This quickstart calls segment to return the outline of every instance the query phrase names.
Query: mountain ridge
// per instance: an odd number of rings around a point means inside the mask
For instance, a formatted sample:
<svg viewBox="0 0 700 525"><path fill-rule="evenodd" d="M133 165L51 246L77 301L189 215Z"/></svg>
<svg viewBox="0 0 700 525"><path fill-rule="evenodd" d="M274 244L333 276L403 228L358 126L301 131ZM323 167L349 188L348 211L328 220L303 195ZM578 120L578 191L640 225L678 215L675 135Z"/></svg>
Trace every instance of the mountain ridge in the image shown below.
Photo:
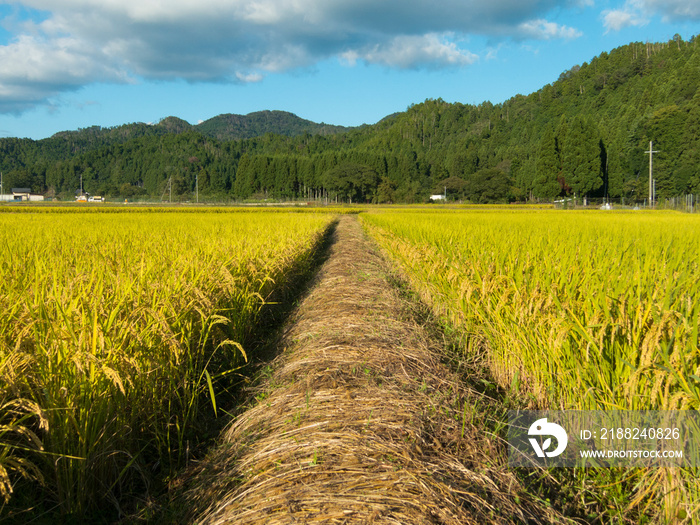
<svg viewBox="0 0 700 525"><path fill-rule="evenodd" d="M354 128L318 123L304 119L290 112L277 110L262 110L243 115L226 113L218 115L195 126L197 130L206 135L219 140L234 140L258 137L268 133L274 133L290 137L305 133L327 135L345 132Z"/></svg>
<svg viewBox="0 0 700 525"><path fill-rule="evenodd" d="M327 135L345 132L356 128L330 124L324 122L318 123L302 118L291 112L279 110L261 110L245 114L223 113L194 125L176 116L168 116L153 124L149 124L141 122L127 123L112 127L103 127L96 125L76 130L66 130L58 132L47 138L34 141L40 142L56 139L66 139L79 140L84 136L101 136L118 135L131 137L149 135L159 135L165 133L181 133L194 130L206 136L222 141L252 138L271 133L292 137L304 133Z"/></svg>

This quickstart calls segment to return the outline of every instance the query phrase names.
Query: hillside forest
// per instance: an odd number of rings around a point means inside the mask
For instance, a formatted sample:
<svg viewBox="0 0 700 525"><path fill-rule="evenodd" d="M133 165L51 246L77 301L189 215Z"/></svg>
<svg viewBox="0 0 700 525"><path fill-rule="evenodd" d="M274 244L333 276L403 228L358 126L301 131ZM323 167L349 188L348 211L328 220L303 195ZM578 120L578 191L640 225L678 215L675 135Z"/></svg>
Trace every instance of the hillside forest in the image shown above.
<svg viewBox="0 0 700 525"><path fill-rule="evenodd" d="M81 183L87 192L120 199L163 199L192 200L197 189L200 200L293 199L297 200L334 199L345 202L406 203L425 202L432 193L476 203L551 200L563 197L608 199L618 202L642 202L648 195L649 142L653 140L656 194L660 198L700 193L700 40L694 37L686 42L678 35L666 43L631 43L563 72L556 81L529 95L518 95L500 104L468 105L429 99L368 127L345 128L306 121L286 112L266 111L245 116L223 115L195 126L171 116L156 124L128 124L112 128L95 127L57 134L45 140L0 138L0 162L5 188L26 187L47 197L72 201Z"/></svg>

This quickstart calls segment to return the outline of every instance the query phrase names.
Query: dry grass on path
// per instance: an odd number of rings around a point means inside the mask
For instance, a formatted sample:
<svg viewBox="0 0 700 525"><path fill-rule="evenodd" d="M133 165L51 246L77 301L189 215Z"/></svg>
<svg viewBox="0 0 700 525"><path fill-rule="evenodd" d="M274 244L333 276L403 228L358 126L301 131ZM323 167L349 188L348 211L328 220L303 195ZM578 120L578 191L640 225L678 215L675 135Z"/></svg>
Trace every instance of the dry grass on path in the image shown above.
<svg viewBox="0 0 700 525"><path fill-rule="evenodd" d="M387 279L388 267L365 237L356 217L342 217L337 227L329 260L322 267L315 285L293 316L282 341L284 350L272 365L274 371L256 393L257 402L234 421L223 436L223 444L200 467L195 488L188 493L189 520L202 524L347 523L436 523L449 524L535 522L557 521L555 516L530 501L505 466L499 448L483 429L464 419L463 407L477 406L477 394L466 389L440 361L441 348L414 318Z"/></svg>

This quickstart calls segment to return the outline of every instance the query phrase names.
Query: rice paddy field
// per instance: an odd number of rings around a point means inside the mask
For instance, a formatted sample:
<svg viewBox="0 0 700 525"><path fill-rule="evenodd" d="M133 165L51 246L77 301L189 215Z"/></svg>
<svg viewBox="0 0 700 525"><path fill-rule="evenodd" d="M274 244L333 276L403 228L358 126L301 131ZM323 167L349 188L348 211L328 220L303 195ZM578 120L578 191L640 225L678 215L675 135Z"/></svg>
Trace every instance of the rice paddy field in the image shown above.
<svg viewBox="0 0 700 525"><path fill-rule="evenodd" d="M251 333L263 320L264 308L301 276L310 274L321 245L342 210L138 209L21 207L0 209L0 518L9 515L17 521L43 514L85 518L106 505L122 517L130 511L119 506L150 490L151 485L175 483L196 449L212 439L204 421L228 417L234 379L252 356ZM700 410L700 217L670 212L557 211L539 208L454 208L442 207L367 208L358 216L365 230L408 285L458 342L459 360L483 371L483 379L497 384L504 406L520 408L607 410ZM700 484L694 471L672 469L584 471L542 475L584 491L580 499L598 498L597 509L610 507L607 517L589 518L592 523L625 522L696 523L700 514ZM306 409L313 395L307 387Z"/></svg>
<svg viewBox="0 0 700 525"><path fill-rule="evenodd" d="M116 508L126 495L143 494L154 479L166 480L187 463L189 453L201 438L201 420L217 411L216 399L227 380L248 358L243 343L267 299L305 270L334 214L321 213L258 212L186 213L153 211L93 213L64 209L22 208L26 213L0 213L0 502L38 515L45 512L78 517L105 506Z"/></svg>
<svg viewBox="0 0 700 525"><path fill-rule="evenodd" d="M525 408L601 410L698 410L700 406L700 352L698 333L700 318L700 218L676 213L590 212L474 210L463 212L419 213L407 211L362 214L365 227L380 243L424 301L462 336L466 357L481 356L494 380ZM630 496L629 506L661 504L658 518L672 522L698 513L700 486L695 473L676 469L633 473L643 481Z"/></svg>

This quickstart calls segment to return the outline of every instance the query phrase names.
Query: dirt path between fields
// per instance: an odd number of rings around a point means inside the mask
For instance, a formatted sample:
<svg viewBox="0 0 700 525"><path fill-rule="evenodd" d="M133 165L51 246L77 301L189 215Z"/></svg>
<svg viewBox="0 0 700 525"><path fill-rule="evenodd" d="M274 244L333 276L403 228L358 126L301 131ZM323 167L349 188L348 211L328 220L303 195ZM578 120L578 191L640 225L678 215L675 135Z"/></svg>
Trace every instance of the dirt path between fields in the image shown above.
<svg viewBox="0 0 700 525"><path fill-rule="evenodd" d="M272 372L255 394L257 401L234 421L223 436L223 443L200 470L196 489L189 493L190 520L201 524L346 523L434 523L462 525L472 523L556 522L558 517L534 504L522 491L514 475L506 468L486 430L479 427L480 414L473 414L478 394L467 389L441 362L442 345L412 316L410 307L386 278L392 270L366 237L356 216L343 216L337 226L329 258L320 271L315 283L294 314L284 334L283 350L271 366Z"/></svg>

